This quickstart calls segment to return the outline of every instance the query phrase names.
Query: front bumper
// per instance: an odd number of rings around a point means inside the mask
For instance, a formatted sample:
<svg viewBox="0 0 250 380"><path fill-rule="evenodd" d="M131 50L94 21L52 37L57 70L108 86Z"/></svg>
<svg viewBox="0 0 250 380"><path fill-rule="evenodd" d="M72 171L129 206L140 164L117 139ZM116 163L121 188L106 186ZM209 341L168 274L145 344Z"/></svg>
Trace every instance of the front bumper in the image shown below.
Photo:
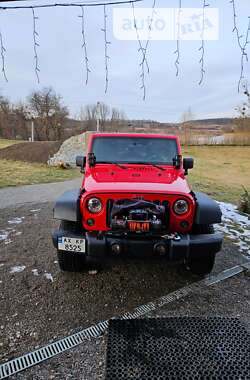
<svg viewBox="0 0 250 380"><path fill-rule="evenodd" d="M159 236L135 235L120 235L113 233L100 234L84 232L81 234L60 229L53 232L52 237L55 248L58 248L58 238L63 237L81 238L86 240L86 252L81 255L85 255L87 260L95 259L96 260L115 255L123 256L142 257L162 255L163 256L170 260L177 260L175 261L201 256L210 253L216 253L221 250L223 238L220 233L209 234L191 235L192 234L179 235L178 239L170 238L164 238ZM114 253L114 246L118 244L120 248L119 252ZM164 249L156 249L160 246L165 248L165 253L163 253Z"/></svg>

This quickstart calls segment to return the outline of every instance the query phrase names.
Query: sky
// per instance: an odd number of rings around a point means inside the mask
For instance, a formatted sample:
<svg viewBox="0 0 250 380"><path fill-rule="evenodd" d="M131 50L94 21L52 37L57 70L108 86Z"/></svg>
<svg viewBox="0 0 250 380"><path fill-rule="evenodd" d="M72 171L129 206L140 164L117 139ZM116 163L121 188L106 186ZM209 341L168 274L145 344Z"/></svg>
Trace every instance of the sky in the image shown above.
<svg viewBox="0 0 250 380"><path fill-rule="evenodd" d="M64 104L68 106L71 117L79 117L80 107L100 101L123 110L129 119L149 119L164 122L179 122L183 114L191 107L194 119L236 116L235 108L243 102L244 96L236 90L240 72L240 62L241 56L235 34L232 33L233 25L232 6L228 0L208 0L210 7L219 8L219 39L215 41L205 41L204 67L206 71L203 84L199 86L200 74L200 41L180 41L180 73L176 78L174 65L175 57L176 41L150 41L147 56L150 69L149 75L145 74L146 98L143 102L140 74L140 52L138 52L138 41L123 41L116 39L113 33L113 6L107 6L107 35L110 42L108 46L109 62L109 87L105 95L105 71L104 34L101 30L103 26L103 7L85 8L86 36L90 71L88 86L85 85L84 57L81 45L81 9L68 7L62 8L36 9L38 39L39 44L37 48L40 72L40 83L37 82L34 70L33 31L32 9L0 11L0 28L5 49L5 62L8 84L0 73L0 93L14 102L24 101L33 90L40 90L44 87L52 86L63 98ZM237 11L237 23L241 34L246 32L250 10L250 0L235 0ZM156 7L178 7L178 0L156 0ZM203 0L182 0L182 7L201 7ZM27 5L53 3L53 0L35 0L15 3L15 5ZM151 7L154 0L143 0L134 7ZM245 78L250 78L250 60L245 66ZM13 5L13 3L4 2L0 5ZM250 43L248 49L250 57Z"/></svg>

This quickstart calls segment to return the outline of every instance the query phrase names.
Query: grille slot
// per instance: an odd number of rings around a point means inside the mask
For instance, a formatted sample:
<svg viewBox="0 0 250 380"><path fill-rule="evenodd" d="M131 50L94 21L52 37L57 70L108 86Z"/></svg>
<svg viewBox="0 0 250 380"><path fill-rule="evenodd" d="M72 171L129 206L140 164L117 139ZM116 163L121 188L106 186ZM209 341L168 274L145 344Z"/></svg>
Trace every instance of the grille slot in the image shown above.
<svg viewBox="0 0 250 380"><path fill-rule="evenodd" d="M111 212L114 201L111 199L110 198L107 202L106 207L106 223L107 227L110 227L111 225Z"/></svg>

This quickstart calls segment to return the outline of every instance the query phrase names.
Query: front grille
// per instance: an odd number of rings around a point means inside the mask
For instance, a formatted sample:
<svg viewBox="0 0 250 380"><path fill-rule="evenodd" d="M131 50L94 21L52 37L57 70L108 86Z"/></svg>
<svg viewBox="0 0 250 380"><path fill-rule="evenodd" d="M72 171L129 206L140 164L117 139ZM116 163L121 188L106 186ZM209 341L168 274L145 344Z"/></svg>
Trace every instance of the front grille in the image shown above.
<svg viewBox="0 0 250 380"><path fill-rule="evenodd" d="M156 200L158 199L151 201L153 200L147 199L145 197L145 202L146 201L154 203L154 204L159 206L162 205L164 206L166 211L165 214L164 220L162 220L163 223L162 226L165 231L168 228L169 224L170 217L169 212L169 202L166 200L160 201L162 200ZM111 213L113 205L115 201L114 199L108 199L106 205L106 223L107 227L111 228L111 221L112 223L111 217ZM138 197L136 197L139 199L142 197ZM127 199L129 198L125 198L123 199ZM130 199L134 199L136 198L132 198ZM141 198L143 198L144 200L144 197Z"/></svg>
<svg viewBox="0 0 250 380"><path fill-rule="evenodd" d="M219 379L223 380L234 379L250 379L250 357L249 334L242 324L236 319L213 317L209 318L189 317L172 317L163 319L111 320L109 324L106 370L106 380L120 380L124 379L139 380L177 380L181 379L185 380L192 379L202 380Z"/></svg>

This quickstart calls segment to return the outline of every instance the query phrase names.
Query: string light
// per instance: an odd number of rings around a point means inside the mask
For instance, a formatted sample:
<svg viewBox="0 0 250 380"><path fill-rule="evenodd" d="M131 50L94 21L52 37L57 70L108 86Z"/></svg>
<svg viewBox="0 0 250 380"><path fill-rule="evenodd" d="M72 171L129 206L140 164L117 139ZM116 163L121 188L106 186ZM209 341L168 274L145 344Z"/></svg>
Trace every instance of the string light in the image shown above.
<svg viewBox="0 0 250 380"><path fill-rule="evenodd" d="M176 45L176 49L174 53L175 54L176 54L175 66L176 68L176 76L180 75L179 74L180 56L180 21L182 9L182 0L179 0L179 6L177 18L177 36Z"/></svg>
<svg viewBox="0 0 250 380"><path fill-rule="evenodd" d="M39 65L38 53L37 49L39 46L38 39L39 35L37 31L37 26L36 24L38 19L39 19L36 15L34 10L32 6L31 11L32 9L33 27L33 48L34 52L35 68L35 72L37 79L38 83L40 83L39 72L40 72Z"/></svg>
<svg viewBox="0 0 250 380"><path fill-rule="evenodd" d="M84 54L84 61L85 63L86 77L85 83L87 86L89 78L89 74L91 71L89 67L89 62L87 50L87 46L85 28L85 13L84 6L81 6L81 15L79 16L77 16L81 18L81 27L82 43L82 47Z"/></svg>
<svg viewBox="0 0 250 380"><path fill-rule="evenodd" d="M0 6L0 10L32 9L33 33L34 69L38 83L40 83L40 72L38 51L39 43L39 35L37 29L37 22L38 18L34 10L40 8L65 7L81 7L81 25L82 47L84 59L86 76L85 83L88 84L90 71L86 35L86 30L85 7L95 7L102 6L104 19L102 31L104 35L105 80L105 93L107 93L109 82L109 63L110 57L108 53L109 47L111 43L108 39L108 21L107 6L114 5L131 4L133 13L134 28L136 33L136 38L139 46L138 51L141 57L139 65L140 69L140 77L141 83L140 88L143 93L143 100L146 100L146 74L150 73L147 55L151 36L156 4L156 0L153 0L152 9L152 13L148 27L148 36L144 45L141 40L135 14L135 3L145 1L143 0L123 0L118 1L90 0L83 2L43 4L12 6ZM250 41L250 17L248 17L248 24L245 36L241 35L237 25L236 0L230 0L233 11L233 32L236 36L238 46L241 54L240 63L240 74L238 82L238 93L245 79L244 73L245 69L245 64L248 60L247 48ZM200 68L200 75L199 86L204 82L205 70L205 41L206 9L209 5L206 0L203 0L202 17L201 44L199 48L201 55L199 60ZM176 56L175 60L176 76L178 76L180 71L180 58L181 24L182 0L179 0L179 6L177 22L177 27L176 49L174 53ZM2 73L6 82L8 81L6 73L6 60L5 62L6 50L2 33L0 30L0 51L2 66Z"/></svg>
<svg viewBox="0 0 250 380"><path fill-rule="evenodd" d="M138 27L136 19L134 3L131 4L132 8L133 16L134 29L135 29L137 41L139 46L138 51L142 55L142 59L139 65L140 66L141 74L140 73L141 84L140 88L143 92L143 100L145 101L146 97L146 93L145 72L145 67L146 65L147 75L150 72L148 63L147 58L147 53L150 39L151 39L152 26L155 14L156 0L154 0L153 3L152 8L152 12L148 28L148 34L145 46L143 46L142 41L141 41Z"/></svg>
<svg viewBox="0 0 250 380"><path fill-rule="evenodd" d="M2 70L3 76L6 82L8 82L7 75L6 76L5 61L5 56L6 50L4 45L3 40L2 32L0 30L0 46L1 54L2 66Z"/></svg>
<svg viewBox="0 0 250 380"><path fill-rule="evenodd" d="M133 3L142 2L144 0L127 0L123 1L116 1L102 2L98 3L96 2L92 3L90 2L82 3L84 2L64 3L43 4L34 5L10 6L1 6L0 9L3 10L7 10L16 9L14 10L21 9L43 8L62 7L77 7L81 6L90 7L94 7L110 5L118 5L129 4Z"/></svg>
<svg viewBox="0 0 250 380"><path fill-rule="evenodd" d="M104 34L104 42L105 60L105 94L107 93L109 81L109 69L108 62L110 58L108 54L108 45L112 44L111 43L107 38L107 18L108 18L106 10L106 5L103 6L104 18L104 25L102 29L101 30Z"/></svg>
<svg viewBox="0 0 250 380"><path fill-rule="evenodd" d="M247 47L249 43L250 27L250 17L247 18L249 19L245 38L244 42L242 42L243 35L241 34L237 25L237 16L236 9L235 0L230 0L231 5L232 3L233 15L233 28L232 32L236 34L237 42L238 45L241 53L240 70L240 74L238 82L238 92L240 92L240 88L244 79L244 71L245 61L248 62Z"/></svg>
<svg viewBox="0 0 250 380"><path fill-rule="evenodd" d="M204 65L205 67L205 9L210 6L208 5L210 4L206 3L206 0L204 0L203 3L202 23L201 41L201 45L199 49L200 52L201 50L201 57L199 61L201 68L200 70L201 74L199 84L200 86L203 82L205 73Z"/></svg>

